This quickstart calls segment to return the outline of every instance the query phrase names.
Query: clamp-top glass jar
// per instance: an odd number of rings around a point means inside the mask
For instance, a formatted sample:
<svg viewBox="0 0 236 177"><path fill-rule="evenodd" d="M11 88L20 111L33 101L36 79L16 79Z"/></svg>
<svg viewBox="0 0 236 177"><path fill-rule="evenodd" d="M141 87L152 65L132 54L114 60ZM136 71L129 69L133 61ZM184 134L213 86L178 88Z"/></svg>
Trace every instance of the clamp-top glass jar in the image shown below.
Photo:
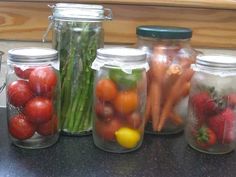
<svg viewBox="0 0 236 177"><path fill-rule="evenodd" d="M97 53L97 57L92 66L93 69L97 70L94 85L94 99L93 110L94 114L93 135L94 142L96 146L106 151L121 153L135 150L141 145L144 132L144 116L146 96L146 72L149 68L148 64L146 61L146 54L141 50L129 48L107 48L103 49L98 49Z"/></svg>
<svg viewBox="0 0 236 177"><path fill-rule="evenodd" d="M234 84L236 81L236 60L235 56L215 55L205 55L197 57L196 64L192 65L195 73L191 81L191 86L189 104L188 115L185 133L188 142L190 146L199 151L212 154L223 154L234 150L236 138L236 88Z"/></svg>
<svg viewBox="0 0 236 177"><path fill-rule="evenodd" d="M195 60L196 52L190 47L190 41L192 34L191 29L178 27L147 26L138 26L136 32L138 38L137 47L147 52L150 68L148 75L147 103L145 116L146 122L146 127L145 129L147 133L158 134L172 134L177 133L183 130L186 116L187 114L187 108L188 96L190 85L190 80L193 74L193 72L190 66Z"/></svg>
<svg viewBox="0 0 236 177"><path fill-rule="evenodd" d="M61 109L61 120L60 127L63 132L69 135L82 135L91 133L92 127L92 117L91 113L92 111L92 86L94 78L92 69L90 68L92 62L96 57L96 49L103 47L104 40L102 22L104 20L112 18L111 10L104 8L100 5L92 5L59 3L52 7L53 13L51 17L53 28L53 47L59 52L61 80Z"/></svg>
<svg viewBox="0 0 236 177"><path fill-rule="evenodd" d="M59 64L56 50L45 48L20 48L16 49L13 49L8 52L7 69L7 76L6 80L7 84L6 88L7 92L7 107L8 127L10 138L15 145L20 147L32 149L42 148L50 146L58 140L59 135L58 130L60 103L60 87L59 68Z"/></svg>

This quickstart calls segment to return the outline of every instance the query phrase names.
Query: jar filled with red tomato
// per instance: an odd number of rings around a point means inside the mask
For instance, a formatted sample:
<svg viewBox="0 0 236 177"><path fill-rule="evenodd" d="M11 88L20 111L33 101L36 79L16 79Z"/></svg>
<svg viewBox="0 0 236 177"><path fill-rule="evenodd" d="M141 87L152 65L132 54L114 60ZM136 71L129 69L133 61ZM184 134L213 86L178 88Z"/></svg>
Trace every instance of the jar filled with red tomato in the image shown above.
<svg viewBox="0 0 236 177"><path fill-rule="evenodd" d="M56 50L45 48L35 48L19 48L8 51L6 87L7 94L7 106L8 128L10 138L15 145L19 147L33 149L48 147L55 143L58 139L59 135L58 130L60 103L60 83L58 71L59 69L59 64Z"/></svg>
<svg viewBox="0 0 236 177"><path fill-rule="evenodd" d="M136 28L137 39L138 37L137 47L147 52L150 69L147 74L148 75L147 104L145 113L146 125L145 129L147 133L158 134L174 134L183 130L187 113L187 107L190 84L190 80L193 74L193 70L189 66L195 62L196 53L190 45L190 40L192 36L192 30L187 28L177 27L149 26L140 26Z"/></svg>
<svg viewBox="0 0 236 177"><path fill-rule="evenodd" d="M211 154L224 154L232 151L235 149L236 137L236 90L234 83L236 82L236 60L235 56L219 55L203 55L197 57L196 64L192 65L195 73L191 81L190 98L189 96L188 113L187 122L185 130L185 133L188 144L195 149L199 151Z"/></svg>
<svg viewBox="0 0 236 177"><path fill-rule="evenodd" d="M149 68L148 64L146 61L146 54L142 50L130 48L103 48L97 50L97 57L91 67L96 70L96 75L94 83L94 90L93 113L94 117L93 126L93 139L96 146L103 150L111 152L122 153L132 151L140 147L143 138L144 130L144 116L146 97L146 72Z"/></svg>

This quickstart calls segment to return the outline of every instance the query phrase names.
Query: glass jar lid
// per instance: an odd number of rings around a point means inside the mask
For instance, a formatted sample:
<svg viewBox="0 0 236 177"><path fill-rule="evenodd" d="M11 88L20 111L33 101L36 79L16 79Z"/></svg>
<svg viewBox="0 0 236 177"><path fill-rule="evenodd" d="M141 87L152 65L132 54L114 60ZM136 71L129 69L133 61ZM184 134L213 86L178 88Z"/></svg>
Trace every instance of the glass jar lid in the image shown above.
<svg viewBox="0 0 236 177"><path fill-rule="evenodd" d="M136 33L138 36L154 38L163 39L188 39L192 37L192 30L188 28L180 27L162 26L157 26L150 25L146 26L140 26L136 28Z"/></svg>
<svg viewBox="0 0 236 177"><path fill-rule="evenodd" d="M146 53L143 51L139 49L131 48L120 47L117 47L113 48L102 48L97 50L97 56L93 63L92 64L92 69L98 70L102 67L118 67L122 70L127 73L132 73L133 68L134 69L144 69L147 71L149 68L149 66L146 59Z"/></svg>
<svg viewBox="0 0 236 177"><path fill-rule="evenodd" d="M100 5L79 4L70 3L58 3L53 6L52 5L53 14L52 18L55 20L66 20L68 21L73 20L77 20L81 19L91 21L100 21L106 19L112 19L112 13L110 9L104 8Z"/></svg>
<svg viewBox="0 0 236 177"><path fill-rule="evenodd" d="M51 61L57 60L57 56L58 52L56 50L48 48L29 47L28 47L24 48L20 48L12 49L8 51L8 57L10 61L15 62L32 63L42 62Z"/></svg>

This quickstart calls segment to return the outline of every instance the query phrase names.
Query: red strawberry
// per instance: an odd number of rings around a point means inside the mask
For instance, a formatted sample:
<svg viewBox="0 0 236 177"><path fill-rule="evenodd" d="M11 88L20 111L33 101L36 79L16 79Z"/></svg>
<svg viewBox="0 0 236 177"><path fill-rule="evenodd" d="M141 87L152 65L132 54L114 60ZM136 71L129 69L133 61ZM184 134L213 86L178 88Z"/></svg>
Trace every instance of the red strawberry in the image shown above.
<svg viewBox="0 0 236 177"><path fill-rule="evenodd" d="M216 144L216 135L210 128L206 127L202 126L204 127L199 128L197 131L195 137L196 135L196 142L199 147L204 148L208 148L213 145Z"/></svg>
<svg viewBox="0 0 236 177"><path fill-rule="evenodd" d="M226 108L225 110L216 115L209 118L208 123L209 127L216 133L217 137L218 140L223 144L227 144L232 142L235 138L235 132L234 134L235 125L234 127L235 121L235 114L230 108Z"/></svg>
<svg viewBox="0 0 236 177"><path fill-rule="evenodd" d="M213 99L211 98L209 93L207 92L200 92L194 95L190 98L190 102L193 108L193 110L198 121L198 124L202 125L205 121L205 118L209 116L209 115L213 115L218 111L217 106Z"/></svg>
<svg viewBox="0 0 236 177"><path fill-rule="evenodd" d="M236 93L233 93L229 94L223 98L226 100L228 106L233 107L235 107L236 105Z"/></svg>

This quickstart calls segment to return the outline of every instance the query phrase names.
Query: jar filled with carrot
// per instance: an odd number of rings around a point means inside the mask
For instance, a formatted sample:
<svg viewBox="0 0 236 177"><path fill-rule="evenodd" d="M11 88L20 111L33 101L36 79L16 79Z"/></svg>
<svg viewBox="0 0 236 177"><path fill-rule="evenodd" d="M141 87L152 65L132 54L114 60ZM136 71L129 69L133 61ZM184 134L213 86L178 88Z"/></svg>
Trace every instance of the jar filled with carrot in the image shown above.
<svg viewBox="0 0 236 177"><path fill-rule="evenodd" d="M146 55L144 51L138 49L128 48L103 48L97 50L97 57L93 63L92 68L97 71L94 83L93 119L93 136L94 144L99 148L105 151L119 153L129 152L135 150L141 146L144 132L144 117L146 98L146 89L147 85L146 72L149 68L148 64L146 60Z"/></svg>
<svg viewBox="0 0 236 177"><path fill-rule="evenodd" d="M188 28L176 27L148 26L139 26L136 30L138 40L137 43L137 47L147 52L150 69L147 74L147 81L148 85L147 90L147 103L145 113L145 120L146 124L145 129L147 133L158 134L174 134L180 132L184 129L185 119L187 115L187 107L190 84L190 80L193 74L193 70L189 66L195 62L196 54L195 50L191 47L190 42L192 35L192 30Z"/></svg>

